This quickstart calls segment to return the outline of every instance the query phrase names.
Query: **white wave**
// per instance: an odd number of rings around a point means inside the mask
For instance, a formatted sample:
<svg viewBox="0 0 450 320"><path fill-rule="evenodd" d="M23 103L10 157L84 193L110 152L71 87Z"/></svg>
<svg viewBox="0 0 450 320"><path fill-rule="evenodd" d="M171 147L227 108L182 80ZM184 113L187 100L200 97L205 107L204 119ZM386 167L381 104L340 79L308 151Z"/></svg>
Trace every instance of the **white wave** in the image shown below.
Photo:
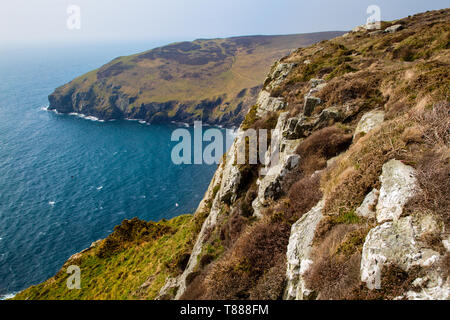
<svg viewBox="0 0 450 320"><path fill-rule="evenodd" d="M52 112L56 114L61 114L63 113L59 113L57 110L53 109L49 109L49 106L45 107L41 107L40 110L50 112Z"/></svg>
<svg viewBox="0 0 450 320"><path fill-rule="evenodd" d="M86 116L86 115L74 112L70 113L69 114L69 115L78 117L84 119L92 121L101 122L105 122L105 120L100 119L94 116Z"/></svg>
<svg viewBox="0 0 450 320"><path fill-rule="evenodd" d="M97 190L99 190L99 191L103 189L103 186L99 186L98 188L97 186Z"/></svg>
<svg viewBox="0 0 450 320"><path fill-rule="evenodd" d="M15 297L17 293L9 293L11 294L0 295L0 300L6 300L11 299Z"/></svg>

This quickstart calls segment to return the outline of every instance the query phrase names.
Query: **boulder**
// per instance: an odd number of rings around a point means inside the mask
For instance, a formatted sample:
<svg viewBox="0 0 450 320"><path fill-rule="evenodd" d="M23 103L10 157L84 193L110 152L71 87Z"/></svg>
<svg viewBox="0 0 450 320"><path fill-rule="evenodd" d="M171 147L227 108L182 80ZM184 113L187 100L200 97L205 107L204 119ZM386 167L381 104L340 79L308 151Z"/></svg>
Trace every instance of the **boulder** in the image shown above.
<svg viewBox="0 0 450 320"><path fill-rule="evenodd" d="M364 114L358 124L354 134L354 138L362 134L366 134L377 127L383 123L385 116L385 115L384 111L380 110L374 110Z"/></svg>
<svg viewBox="0 0 450 320"><path fill-rule="evenodd" d="M319 116L318 122L317 124L325 123L327 125L331 125L335 122L341 121L344 117L341 111L338 107L330 107L326 109L325 109L321 112Z"/></svg>
<svg viewBox="0 0 450 320"><path fill-rule="evenodd" d="M413 266L417 265L427 267L439 260L439 253L427 248L424 249L419 246L416 240L417 236L414 230L412 217L409 216L393 222L387 222L372 229L367 236L363 247L361 265L361 281L365 283L369 289L381 289L381 273L384 266L389 264L393 264L407 271Z"/></svg>
<svg viewBox="0 0 450 320"><path fill-rule="evenodd" d="M304 110L303 112L305 116L311 116L316 106L320 105L321 103L321 99L313 96L307 95L305 98L304 106Z"/></svg>
<svg viewBox="0 0 450 320"><path fill-rule="evenodd" d="M284 128L282 133L283 137L288 138L286 139L295 138L295 130L296 126L299 121L299 119L295 117L288 119L286 124Z"/></svg>
<svg viewBox="0 0 450 320"><path fill-rule="evenodd" d="M416 192L417 186L416 179L414 175L414 169L397 160L391 160L384 164L382 170L382 174L380 177L381 185L379 197L376 210L376 217L378 222L381 223L390 220L397 220L403 212L403 207Z"/></svg>
<svg viewBox="0 0 450 320"><path fill-rule="evenodd" d="M269 77L270 82L271 83L267 86L272 90L280 85L285 79L288 76L292 69L296 64L294 63L284 63L278 62Z"/></svg>
<svg viewBox="0 0 450 320"><path fill-rule="evenodd" d="M257 111L257 115L261 117L262 116L263 116L269 112L275 112L284 109L286 105L283 98L273 97L271 97L269 92L264 90L262 90L259 95L257 101L258 108Z"/></svg>
<svg viewBox="0 0 450 320"><path fill-rule="evenodd" d="M368 34L371 36L376 36L384 33L384 31L382 30L379 30L371 32Z"/></svg>
<svg viewBox="0 0 450 320"><path fill-rule="evenodd" d="M361 217L369 219L375 219L376 217L376 207L378 200L379 195L379 191L378 190L374 188L365 198L363 202L360 207L356 209L356 214Z"/></svg>
<svg viewBox="0 0 450 320"><path fill-rule="evenodd" d="M385 29L384 32L385 33L394 33L404 29L403 25L399 24L397 24L392 26L391 26Z"/></svg>

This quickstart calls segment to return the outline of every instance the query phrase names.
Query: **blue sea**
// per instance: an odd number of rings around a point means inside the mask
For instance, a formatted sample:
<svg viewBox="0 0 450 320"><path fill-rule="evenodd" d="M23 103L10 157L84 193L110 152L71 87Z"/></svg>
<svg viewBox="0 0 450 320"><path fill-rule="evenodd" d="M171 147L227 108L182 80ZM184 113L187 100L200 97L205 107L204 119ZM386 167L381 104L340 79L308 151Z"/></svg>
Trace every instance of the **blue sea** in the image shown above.
<svg viewBox="0 0 450 320"><path fill-rule="evenodd" d="M154 221L194 212L205 192L217 166L213 165L176 165L171 162L170 153L176 142L170 142L171 133L178 127L174 125L148 125L133 121L97 122L74 116L57 114L44 110L48 103L47 96L57 87L88 71L96 68L118 56L132 54L155 47L154 43L133 44L45 47L32 47L0 51L0 296L14 293L52 277L70 256L90 246L92 242L105 237L123 220L135 217Z"/></svg>

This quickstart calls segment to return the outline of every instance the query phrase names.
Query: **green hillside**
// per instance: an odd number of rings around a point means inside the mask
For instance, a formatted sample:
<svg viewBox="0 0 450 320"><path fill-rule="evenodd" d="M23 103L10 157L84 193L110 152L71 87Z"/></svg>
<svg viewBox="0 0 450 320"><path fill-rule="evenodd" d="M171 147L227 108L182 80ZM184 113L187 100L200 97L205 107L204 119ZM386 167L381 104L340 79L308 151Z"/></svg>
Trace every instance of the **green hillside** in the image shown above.
<svg viewBox="0 0 450 320"><path fill-rule="evenodd" d="M238 125L249 107L255 103L257 94L271 65L278 59L289 54L292 50L341 35L341 32L323 32L319 33L279 36L252 36L223 39L200 40L176 43L134 55L117 58L96 70L89 72L58 88L49 96L50 108L65 113L76 112L104 119L130 118L146 120L150 122L163 121L184 121L188 122L201 119L206 122L227 125Z"/></svg>

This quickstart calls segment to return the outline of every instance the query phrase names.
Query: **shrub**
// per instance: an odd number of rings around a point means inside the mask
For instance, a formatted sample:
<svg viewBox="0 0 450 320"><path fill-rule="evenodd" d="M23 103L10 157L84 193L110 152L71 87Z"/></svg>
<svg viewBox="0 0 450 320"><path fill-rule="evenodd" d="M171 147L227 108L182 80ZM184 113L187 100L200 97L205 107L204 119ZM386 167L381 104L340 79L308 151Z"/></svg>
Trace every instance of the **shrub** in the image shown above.
<svg viewBox="0 0 450 320"><path fill-rule="evenodd" d="M381 289L377 290L369 290L364 283L362 283L349 292L345 299L350 300L385 300L397 298L410 290L414 290L413 281L419 277L420 275L419 267L413 267L407 272L395 265L390 264L384 266L381 273Z"/></svg>
<svg viewBox="0 0 450 320"><path fill-rule="evenodd" d="M170 234L173 230L166 224L164 220L158 223L152 222L146 222L137 218L134 218L130 220L125 220L119 225L114 228L114 232L105 239L101 244L98 251L98 256L101 258L105 258L113 254L126 248L127 245L136 241L142 242L154 240L159 238L166 234Z"/></svg>
<svg viewBox="0 0 450 320"><path fill-rule="evenodd" d="M331 80L325 88L319 92L318 97L325 101L325 106L342 105L351 100L360 99L363 101L368 101L372 98L382 95L378 89L380 85L382 77L382 74L368 71L361 71L349 74ZM370 106L375 108L376 105Z"/></svg>
<svg viewBox="0 0 450 320"><path fill-rule="evenodd" d="M266 217L245 230L230 250L218 261L213 265L211 271L206 277L205 282L206 292L204 296L208 299L245 299L249 298L252 290L260 278L266 275L265 277L278 276L274 273L267 272L275 266L279 258L285 255L285 251L288 243L290 231L290 225L285 223L273 223L270 217Z"/></svg>
<svg viewBox="0 0 450 320"><path fill-rule="evenodd" d="M297 220L305 213L306 213L314 207L321 198L322 194L320 190L320 175L316 175L312 177L307 177L300 180L294 183L290 189L288 195L290 202L290 208L293 213L293 219Z"/></svg>
<svg viewBox="0 0 450 320"><path fill-rule="evenodd" d="M267 271L258 281L256 285L250 291L249 300L281 300L285 286L286 260L286 255L280 255L277 261L274 266Z"/></svg>
<svg viewBox="0 0 450 320"><path fill-rule="evenodd" d="M351 232L355 230L356 226L342 225L337 225L332 231L328 233L326 237L319 245L315 246L312 256L313 264L306 275L306 279L307 287L320 294L320 299L342 299L359 285L360 281L360 265L361 255L360 250L356 250L349 256L345 255L340 252L341 244L347 241L347 235Z"/></svg>

